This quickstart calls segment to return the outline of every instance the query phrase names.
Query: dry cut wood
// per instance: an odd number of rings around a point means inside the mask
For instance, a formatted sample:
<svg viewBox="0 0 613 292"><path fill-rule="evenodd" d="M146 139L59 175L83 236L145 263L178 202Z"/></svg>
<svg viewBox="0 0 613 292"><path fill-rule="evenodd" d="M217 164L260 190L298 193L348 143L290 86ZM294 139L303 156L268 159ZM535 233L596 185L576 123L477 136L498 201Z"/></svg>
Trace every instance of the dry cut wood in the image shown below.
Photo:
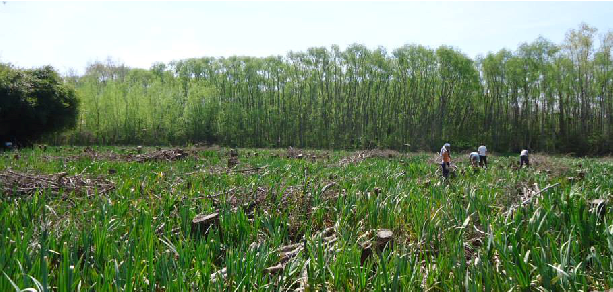
<svg viewBox="0 0 613 292"><path fill-rule="evenodd" d="M196 216L192 221L192 231L196 234L206 234L212 226L217 226L219 223L219 214L220 213L216 212L215 213L207 214L208 215L201 214Z"/></svg>

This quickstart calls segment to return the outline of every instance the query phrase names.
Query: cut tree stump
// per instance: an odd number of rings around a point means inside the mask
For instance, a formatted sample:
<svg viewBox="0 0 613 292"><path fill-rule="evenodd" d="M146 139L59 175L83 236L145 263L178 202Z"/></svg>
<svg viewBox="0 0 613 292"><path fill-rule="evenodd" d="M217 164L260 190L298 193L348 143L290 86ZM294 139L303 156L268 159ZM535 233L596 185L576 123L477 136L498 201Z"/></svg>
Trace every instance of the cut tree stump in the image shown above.
<svg viewBox="0 0 613 292"><path fill-rule="evenodd" d="M606 214L607 208L607 200L605 199L595 199L591 201L590 201L591 211L596 213L597 214L602 218Z"/></svg>
<svg viewBox="0 0 613 292"><path fill-rule="evenodd" d="M143 149L143 147L141 146L137 146L137 150L138 154L141 154Z"/></svg>
<svg viewBox="0 0 613 292"><path fill-rule="evenodd" d="M362 244L361 245L362 249L361 256L361 264L363 264L374 252L381 253L387 245L392 243L393 237L393 231L386 229L378 229L375 235L374 242L368 241Z"/></svg>
<svg viewBox="0 0 613 292"><path fill-rule="evenodd" d="M196 234L206 234L213 225L218 225L219 223L219 214L220 213L217 212L206 215L202 214L196 216L192 221L192 232Z"/></svg>
<svg viewBox="0 0 613 292"><path fill-rule="evenodd" d="M379 187L375 187L373 190L375 195L379 196L377 195L381 194L382 191L381 190Z"/></svg>
<svg viewBox="0 0 613 292"><path fill-rule="evenodd" d="M234 168L237 164L238 166L238 158L236 157L230 157L228 160L228 168Z"/></svg>
<svg viewBox="0 0 613 292"><path fill-rule="evenodd" d="M391 230L385 229L379 229L376 235L376 246L378 250L383 250L383 249L386 245L392 241L393 237L393 233Z"/></svg>

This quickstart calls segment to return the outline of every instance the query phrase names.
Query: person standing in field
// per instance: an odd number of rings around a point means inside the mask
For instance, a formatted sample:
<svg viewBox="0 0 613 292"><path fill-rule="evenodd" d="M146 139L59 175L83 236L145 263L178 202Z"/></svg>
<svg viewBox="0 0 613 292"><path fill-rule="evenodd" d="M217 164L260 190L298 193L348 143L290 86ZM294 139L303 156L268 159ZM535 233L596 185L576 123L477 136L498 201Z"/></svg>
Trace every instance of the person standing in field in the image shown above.
<svg viewBox="0 0 613 292"><path fill-rule="evenodd" d="M521 151L520 156L520 169L522 166L523 168L524 162L528 168L530 166L528 154L528 150L525 149Z"/></svg>
<svg viewBox="0 0 613 292"><path fill-rule="evenodd" d="M450 149L450 145L449 143L445 143L443 147L441 148L440 155L442 158L442 162L441 164L443 176L445 178L447 178L449 174L450 160L450 152L449 147Z"/></svg>
<svg viewBox="0 0 613 292"><path fill-rule="evenodd" d="M480 159L479 165L482 167L486 167L487 169L487 149L485 145L480 145L482 146L479 146L477 151Z"/></svg>
<svg viewBox="0 0 613 292"><path fill-rule="evenodd" d="M469 155L469 159L472 166L475 167L479 166L481 161L480 156L478 152L471 152Z"/></svg>

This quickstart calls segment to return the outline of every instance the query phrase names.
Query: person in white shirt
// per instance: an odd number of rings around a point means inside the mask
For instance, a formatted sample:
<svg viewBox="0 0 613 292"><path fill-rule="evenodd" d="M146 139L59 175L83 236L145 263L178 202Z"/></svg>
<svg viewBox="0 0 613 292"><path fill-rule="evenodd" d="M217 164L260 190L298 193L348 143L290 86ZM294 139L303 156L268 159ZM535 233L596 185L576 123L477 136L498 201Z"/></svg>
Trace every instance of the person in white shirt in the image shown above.
<svg viewBox="0 0 613 292"><path fill-rule="evenodd" d="M529 163L528 150L525 149L521 151L520 156L520 167L523 167L524 163L525 163L528 168L530 165Z"/></svg>
<svg viewBox="0 0 613 292"><path fill-rule="evenodd" d="M469 159L471 164L473 167L477 167L480 163L481 159L480 160L480 156L478 152L471 152L469 155Z"/></svg>
<svg viewBox="0 0 613 292"><path fill-rule="evenodd" d="M487 169L487 150L486 146L482 145L478 147L478 153L480 160L480 161L479 165L483 167L484 165Z"/></svg>

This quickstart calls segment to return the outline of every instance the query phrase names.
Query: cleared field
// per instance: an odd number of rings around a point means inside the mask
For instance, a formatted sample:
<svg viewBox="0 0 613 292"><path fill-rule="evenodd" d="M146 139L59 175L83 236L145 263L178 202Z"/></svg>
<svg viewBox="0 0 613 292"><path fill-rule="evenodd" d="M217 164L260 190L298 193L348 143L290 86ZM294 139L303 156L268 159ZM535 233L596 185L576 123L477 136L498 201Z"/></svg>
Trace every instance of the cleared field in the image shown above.
<svg viewBox="0 0 613 292"><path fill-rule="evenodd" d="M490 169L472 170L466 155L456 155L457 168L449 181L442 182L434 154L409 154L387 151L335 152L322 151L239 149L236 157L227 148L204 148L164 149L53 147L0 154L0 271L0 291L31 288L59 291L140 291L233 290L284 291L289 290L392 291L397 290L498 291L521 290L603 290L613 288L613 217L608 209L613 191L613 161L606 159L583 159L532 155L532 168L517 169L518 157L489 156Z"/></svg>

